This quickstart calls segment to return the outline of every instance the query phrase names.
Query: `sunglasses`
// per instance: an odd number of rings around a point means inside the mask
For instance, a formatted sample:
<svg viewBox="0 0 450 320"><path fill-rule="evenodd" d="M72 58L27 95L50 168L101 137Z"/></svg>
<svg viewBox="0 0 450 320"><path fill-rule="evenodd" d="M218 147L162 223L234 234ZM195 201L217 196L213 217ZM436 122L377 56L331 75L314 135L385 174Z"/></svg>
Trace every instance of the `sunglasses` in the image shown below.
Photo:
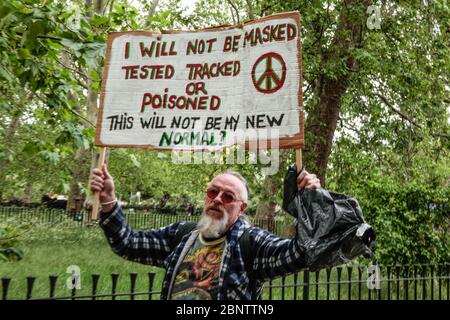
<svg viewBox="0 0 450 320"><path fill-rule="evenodd" d="M223 204L229 204L235 201L244 201L242 200L236 199L232 193L226 191L222 191L216 188L209 188L208 190L207 188L206 195L207 195L209 199L213 200L220 194L221 194L220 199L222 200Z"/></svg>

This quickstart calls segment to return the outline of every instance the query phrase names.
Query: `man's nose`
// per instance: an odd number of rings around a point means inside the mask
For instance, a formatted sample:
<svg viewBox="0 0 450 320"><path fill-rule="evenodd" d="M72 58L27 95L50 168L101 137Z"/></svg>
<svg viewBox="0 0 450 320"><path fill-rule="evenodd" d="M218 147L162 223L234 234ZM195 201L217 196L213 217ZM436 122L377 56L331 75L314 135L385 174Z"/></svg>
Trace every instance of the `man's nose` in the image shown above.
<svg viewBox="0 0 450 320"><path fill-rule="evenodd" d="M222 198L222 192L219 192L215 198L213 200L214 203L223 203Z"/></svg>

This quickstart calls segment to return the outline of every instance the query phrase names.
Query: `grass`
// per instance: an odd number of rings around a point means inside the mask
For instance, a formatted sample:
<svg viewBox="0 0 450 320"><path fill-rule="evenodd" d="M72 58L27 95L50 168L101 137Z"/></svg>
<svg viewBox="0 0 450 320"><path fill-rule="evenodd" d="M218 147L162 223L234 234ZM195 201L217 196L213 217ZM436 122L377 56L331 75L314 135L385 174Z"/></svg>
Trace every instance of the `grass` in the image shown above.
<svg viewBox="0 0 450 320"><path fill-rule="evenodd" d="M64 216L57 220L51 219L46 220L36 216L26 219L22 216L20 221L28 220L32 225L30 231L23 235L19 246L24 252L24 258L18 262L0 263L0 278L11 278L7 299L24 299L27 295L27 276L35 277L32 294L32 298L44 298L49 296L49 275L58 275L54 296L70 296L71 292L66 283L70 276L67 270L71 265L80 267L81 289L76 291L77 295L92 294L92 274L96 273L100 274L97 293L111 293L112 289L111 273L119 273L116 293L131 291L130 273L138 273L134 292L147 292L149 288L149 272L155 273L153 291L160 291L165 270L127 261L112 252L99 226L82 227L80 223ZM318 299L347 300L349 295L348 276L348 269L344 266L339 280L337 268L332 269L328 279L325 269L318 274L318 283L316 286L316 274L310 272L308 297L312 300ZM291 300L303 298L304 282L303 273L299 273L297 279L292 275L265 284L263 299L283 299ZM408 298L413 300L415 284L418 299L430 299L432 285L435 300L439 297L439 281L427 279L426 281L408 281ZM350 292L352 300L369 299L369 291L366 286L367 270L362 267L361 280L355 265L352 271ZM390 282L390 298L396 300L398 292L399 299L405 299L404 281L395 282ZM449 299L448 267L444 266L443 274L448 279L441 279L441 298ZM388 299L388 281L382 281L380 294L382 299ZM1 224L18 225L20 220L13 216L9 216ZM159 218L152 217L146 219L145 224L165 222ZM130 223L137 223L138 216L129 215ZM386 269L382 267L382 280L387 278ZM371 291L371 299L378 298L378 292ZM139 295L134 299L148 299L148 295ZM394 267L390 277L396 280L396 271ZM427 295L422 295L424 282ZM116 298L119 299L129 299L129 295ZM152 299L159 299L159 295L154 295ZM427 268L427 276L431 272ZM438 275L435 268L434 275ZM331 283L327 286L327 280ZM338 280L342 283L337 285Z"/></svg>
<svg viewBox="0 0 450 320"><path fill-rule="evenodd" d="M111 273L119 273L116 292L130 292L130 273L134 272L138 273L135 292L144 292L149 290L148 272L155 272L154 290L159 291L164 273L163 269L148 266L125 260L112 252L100 228L96 226L92 227L81 227L76 222L72 221L73 226L67 225L67 221L60 223L35 223L31 220L32 226L30 232L23 235L19 246L24 252L24 257L21 261L9 262L0 264L0 278L11 278L8 293L8 299L22 299L26 297L28 276L36 277L33 288L32 297L49 297L49 275L58 275L55 296L71 296L71 291L65 283L72 273L66 273L69 266L78 266L80 270L81 288L76 294L91 294L92 288L92 274L96 273L100 274L97 291L99 293L111 293L112 286ZM14 225L14 221L9 220L8 225ZM136 296L136 299L149 297ZM122 299L127 297L119 297L116 299Z"/></svg>

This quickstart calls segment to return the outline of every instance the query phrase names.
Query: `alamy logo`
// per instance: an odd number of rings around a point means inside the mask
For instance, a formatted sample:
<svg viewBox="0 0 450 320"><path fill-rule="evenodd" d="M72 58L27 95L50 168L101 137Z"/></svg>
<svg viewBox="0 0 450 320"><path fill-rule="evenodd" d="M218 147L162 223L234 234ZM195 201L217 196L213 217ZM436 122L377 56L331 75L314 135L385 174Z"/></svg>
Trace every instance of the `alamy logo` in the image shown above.
<svg viewBox="0 0 450 320"><path fill-rule="evenodd" d="M81 279L80 275L81 275L80 267L76 265L69 265L71 266L67 267L66 272L72 275L68 277L66 281L66 285L68 289L77 289L77 290L81 289Z"/></svg>
<svg viewBox="0 0 450 320"><path fill-rule="evenodd" d="M380 6L378 5L372 5L367 8L367 12L370 16L368 17L366 22L367 28L371 30L376 29L381 29L381 13Z"/></svg>
<svg viewBox="0 0 450 320"><path fill-rule="evenodd" d="M380 269L378 265L370 265L367 270L367 281L366 283L369 290L377 289L381 289L380 282L381 278L381 274Z"/></svg>

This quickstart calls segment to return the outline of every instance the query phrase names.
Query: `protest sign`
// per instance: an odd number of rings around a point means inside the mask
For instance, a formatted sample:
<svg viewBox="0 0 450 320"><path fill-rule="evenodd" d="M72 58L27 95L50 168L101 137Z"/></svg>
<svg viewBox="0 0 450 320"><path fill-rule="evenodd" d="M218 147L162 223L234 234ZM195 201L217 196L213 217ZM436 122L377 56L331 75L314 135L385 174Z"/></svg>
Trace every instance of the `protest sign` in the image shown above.
<svg viewBox="0 0 450 320"><path fill-rule="evenodd" d="M146 148L165 150L210 150L237 144L244 144L254 140L267 140L268 136L279 139L279 148L303 148L302 94L301 82L300 20L298 11L266 17L240 25L210 28L197 31L167 31L160 33L137 31L112 33L109 37L103 79L96 135L96 145L106 147Z"/></svg>

